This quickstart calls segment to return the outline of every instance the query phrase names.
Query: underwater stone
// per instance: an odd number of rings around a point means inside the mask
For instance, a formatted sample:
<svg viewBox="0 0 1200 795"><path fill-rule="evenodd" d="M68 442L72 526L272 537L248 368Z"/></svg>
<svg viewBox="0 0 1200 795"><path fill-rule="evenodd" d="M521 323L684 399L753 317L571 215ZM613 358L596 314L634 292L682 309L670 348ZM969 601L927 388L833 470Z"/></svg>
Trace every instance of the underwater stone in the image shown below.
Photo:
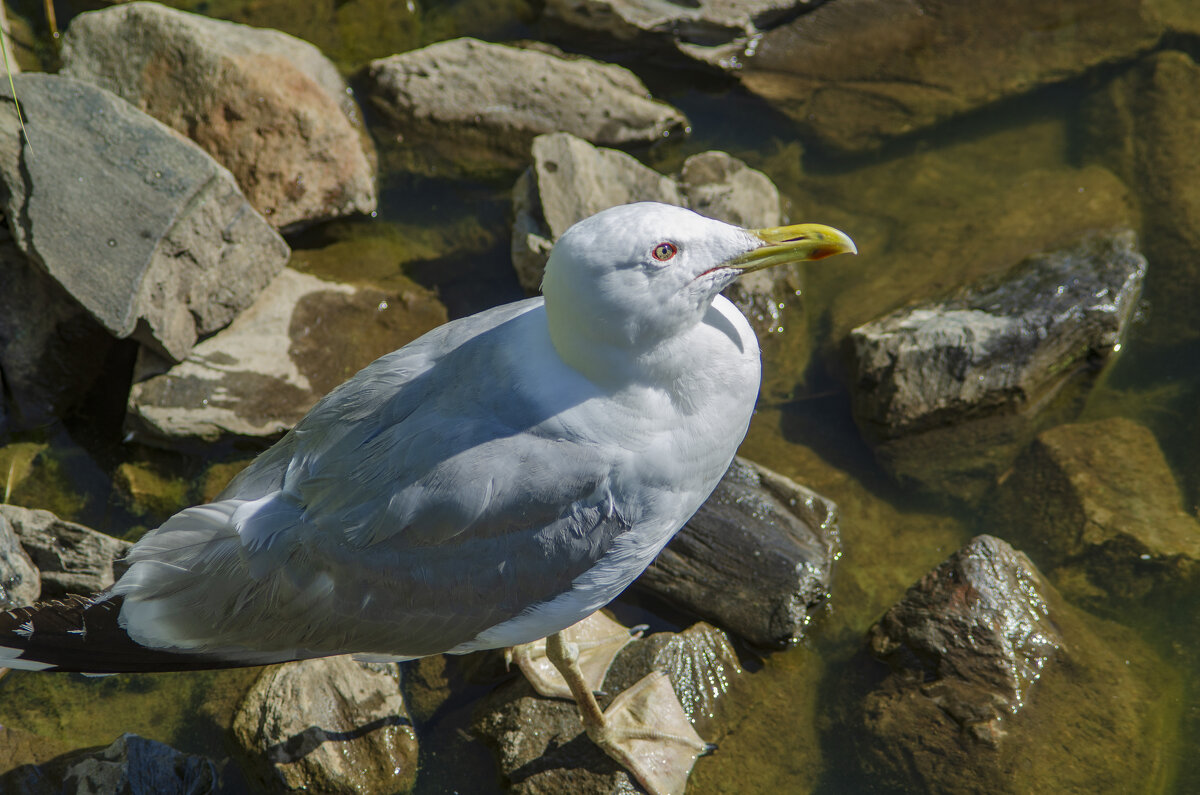
<svg viewBox="0 0 1200 795"><path fill-rule="evenodd" d="M746 459L737 457L711 496L637 580L637 586L756 645L779 649L792 646L802 639L813 611L827 599L832 582L833 566L840 554L836 504L820 495Z"/></svg>

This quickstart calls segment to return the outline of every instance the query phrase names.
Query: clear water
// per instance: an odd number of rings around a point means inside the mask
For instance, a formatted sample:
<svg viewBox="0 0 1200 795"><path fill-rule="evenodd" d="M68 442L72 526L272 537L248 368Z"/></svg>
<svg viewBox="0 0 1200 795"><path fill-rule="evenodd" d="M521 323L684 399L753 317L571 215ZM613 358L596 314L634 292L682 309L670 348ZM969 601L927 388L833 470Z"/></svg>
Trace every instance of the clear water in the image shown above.
<svg viewBox="0 0 1200 795"><path fill-rule="evenodd" d="M844 551L828 607L801 648L765 657L761 669L736 681L719 753L697 765L689 793L856 792L871 788L847 771L848 740L833 722L837 691L868 627L918 578L990 523L988 517L894 483L882 471L852 422L836 342L849 326L901 304L914 283L955 285L971 277L971 257L932 257L914 274L912 251L932 229L960 227L981 193L1018 200L1037 172L1082 166L1080 104L1095 81L1077 80L993 106L862 157L836 157L800 140L791 125L759 101L721 84L668 72L639 69L654 93L688 113L693 135L636 154L666 172L694 152L723 148L771 176L790 202L792 219L831 222L854 236L863 254L808 267L805 292L786 308L785 331L763 341L766 376L760 405L742 453L825 494L840 505ZM298 268L392 284L408 278L437 293L452 318L522 296L508 263L508 174L475 181L385 173L378 218L333 222L292 239ZM119 438L121 398L99 396L63 432L21 440L25 445L0 449L0 473L18 473L44 445L56 452L52 466L35 469L12 501L49 509L131 539L174 509L211 493L252 451L221 448L205 461L123 446ZM186 750L221 757L234 753L226 728L254 673L244 671L87 679L71 676L12 673L0 681L0 723L52 738L65 749L107 744L122 731L133 731ZM201 13L284 30L316 43L349 75L367 60L458 35L504 40L529 36L536 2L354 0L295 3L290 0L213 0L171 4ZM1157 687L1143 737L1160 751L1159 774L1144 783L1148 792L1200 792L1200 711L1196 693L1200 624L1194 600L1163 605L1129 604L1106 610L1106 637L1130 649ZM1154 430L1193 515L1200 500L1200 432L1196 408L1200 382L1200 343L1154 341L1152 306L1113 365L1096 380L1080 411L1083 419L1127 415ZM460 736L480 688L466 688L435 712L423 727L419 792L476 791L494 775L486 750ZM131 464L166 481L157 504L138 503L113 494L112 473ZM15 2L17 31L27 31L35 55L53 60L39 1ZM86 4L60 3L58 20L63 25ZM630 600L617 613L644 616L646 608ZM656 626L672 626L676 617L649 615ZM117 353L113 369L128 367L127 354Z"/></svg>

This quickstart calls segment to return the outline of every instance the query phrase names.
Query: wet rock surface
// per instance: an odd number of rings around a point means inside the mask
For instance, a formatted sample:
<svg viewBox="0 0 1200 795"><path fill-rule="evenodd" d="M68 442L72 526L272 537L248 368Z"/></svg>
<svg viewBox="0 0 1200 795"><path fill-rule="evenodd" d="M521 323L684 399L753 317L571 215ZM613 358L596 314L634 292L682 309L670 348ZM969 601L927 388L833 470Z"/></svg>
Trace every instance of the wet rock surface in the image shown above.
<svg viewBox="0 0 1200 795"><path fill-rule="evenodd" d="M284 664L267 668L246 696L233 723L233 731L248 756L257 761L258 785L272 792L306 790L331 794L364 795L408 791L416 774L417 739L401 693L397 665L358 663L346 655Z"/></svg>
<svg viewBox="0 0 1200 795"><path fill-rule="evenodd" d="M528 162L530 142L539 134L563 131L603 146L646 144L683 131L687 122L682 114L667 104L654 100L639 79L625 68L585 59L461 38L371 62L365 71L369 99L398 137L408 141L419 140L444 150L452 160L477 161L486 170L518 167Z"/></svg>
<svg viewBox="0 0 1200 795"><path fill-rule="evenodd" d="M876 677L855 709L855 719L864 731L857 750L865 772L895 789L937 792L1023 792L1031 789L1064 792L1138 789L1161 778L1161 750L1148 740L1162 730L1155 702L1171 695L1175 682L1147 678L1162 675L1162 664L1128 631L1090 619L1065 604L1024 555L993 536L978 536L915 585L868 633L869 653L885 665L867 676Z"/></svg>
<svg viewBox="0 0 1200 795"><path fill-rule="evenodd" d="M990 8L988 24L980 24L974 6L936 0L900 3L883 0L839 0L827 3L763 35L738 75L745 86L793 118L802 129L828 146L848 152L876 148L888 139L930 126L942 120L1036 88L1082 74L1101 65L1127 60L1154 47L1163 25L1144 4L1107 0L1103 3L1076 1L1052 4L1007 0ZM922 53L920 58L903 57L914 50ZM1075 35L1057 36L1050 31L1069 31Z"/></svg>
<svg viewBox="0 0 1200 795"><path fill-rule="evenodd" d="M1070 247L1029 257L1002 276L969 287L944 300L903 309L852 330L850 337L854 417L866 436L876 442L880 459L895 475L934 485L968 498L978 497L990 478L1002 471L1033 431L1037 413L1079 368L1100 365L1118 349L1138 300L1147 265L1130 230L1089 235ZM956 457L930 455L953 440Z"/></svg>
<svg viewBox="0 0 1200 795"><path fill-rule="evenodd" d="M224 327L286 262L289 247L247 203L230 174L197 147L111 93L69 78L29 73L15 79L29 140L39 155L32 158L14 112L0 115L0 178L6 187L4 209L17 246L45 270L116 337L132 337L174 360L182 359L198 337ZM62 224L63 217L71 217L70 228ZM6 86L0 92L11 103Z"/></svg>
<svg viewBox="0 0 1200 795"><path fill-rule="evenodd" d="M1200 67L1184 52L1166 51L1148 57L1093 96L1088 112L1088 148L1092 156L1111 167L1137 190L1144 218L1142 234L1147 256L1155 265L1147 279L1146 294L1156 320L1151 334L1160 341L1197 338L1200 328L1195 322L1194 297L1200 289L1200 265L1195 254L1200 248L1200 157L1194 144L1200 121L1200 107L1195 100L1200 93Z"/></svg>
<svg viewBox="0 0 1200 795"><path fill-rule="evenodd" d="M637 586L758 646L780 649L792 646L802 638L814 611L828 598L835 562L840 553L836 506L830 500L776 473L739 457L697 514L686 524L637 581Z"/></svg>
<svg viewBox="0 0 1200 795"><path fill-rule="evenodd" d="M995 514L997 524L1001 524L1049 569L1074 598L1089 601L1100 595L1110 600L1141 600L1153 594L1162 596L1200 585L1200 522L1184 510L1182 496L1155 437L1148 428L1130 419L1119 418L1064 425L1042 432L1020 458L998 492Z"/></svg>
<svg viewBox="0 0 1200 795"><path fill-rule="evenodd" d="M166 795L215 795L232 791L224 787L216 764L208 758L183 753L165 744L127 732L109 746L99 750L70 754L39 765L23 765L0 777L0 791L21 793L25 795L62 795L66 793L111 793L115 795L149 795L156 792Z"/></svg>
<svg viewBox="0 0 1200 795"><path fill-rule="evenodd" d="M131 544L75 523L62 520L48 511L28 509L13 505L0 504L0 523L7 525L19 540L22 547L40 573L41 587L40 600L60 598L69 594L91 595L111 585L114 580L114 562L126 553Z"/></svg>
<svg viewBox="0 0 1200 795"><path fill-rule="evenodd" d="M398 348L445 320L444 310L427 291L412 284L395 292L334 282L286 268L231 326L196 346L185 361L132 387L125 427L137 439L160 446L185 447L222 440L251 439L268 440L282 434L303 416L321 396L379 356Z"/></svg>
<svg viewBox="0 0 1200 795"><path fill-rule="evenodd" d="M310 44L278 31L255 28L177 11L155 3L138 2L83 14L74 19L63 41L63 74L104 87L192 139L233 173L248 201L275 227L290 228L344 215L375 211L376 199L373 148L361 125L359 112L335 66Z"/></svg>
<svg viewBox="0 0 1200 795"><path fill-rule="evenodd" d="M520 677L500 687L478 707L472 728L493 750L510 790L525 795L536 793L629 793L641 791L624 771L585 736L574 701L537 697L529 683ZM617 694L654 670L665 671L690 721L705 740L713 741L720 730L724 695L742 668L726 634L702 622L680 633L658 633L630 644L618 656L603 686L607 697L600 699L602 709Z"/></svg>
<svg viewBox="0 0 1200 795"><path fill-rule="evenodd" d="M537 137L531 148L533 162L513 186L514 221L512 239L512 259L521 284L530 293L538 292L552 243L574 223L611 206L638 201L654 201L686 207L716 219L751 228L764 228L783 224L780 193L768 177L725 152L711 151L692 155L685 160L679 177L664 176L622 152L596 147L564 132ZM801 279L791 268L777 268L754 273L727 288L725 294L739 306L761 334L778 329L784 303L795 298Z"/></svg>

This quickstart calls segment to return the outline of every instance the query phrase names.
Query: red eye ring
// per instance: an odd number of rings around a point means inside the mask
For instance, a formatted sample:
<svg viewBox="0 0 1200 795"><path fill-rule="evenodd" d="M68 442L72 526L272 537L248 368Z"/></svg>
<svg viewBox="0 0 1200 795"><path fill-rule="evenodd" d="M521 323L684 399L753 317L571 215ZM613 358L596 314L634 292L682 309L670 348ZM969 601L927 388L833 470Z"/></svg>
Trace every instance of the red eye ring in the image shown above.
<svg viewBox="0 0 1200 795"><path fill-rule="evenodd" d="M652 250L652 255L656 260L663 261L669 260L677 254L678 250L674 244L665 240L656 245Z"/></svg>

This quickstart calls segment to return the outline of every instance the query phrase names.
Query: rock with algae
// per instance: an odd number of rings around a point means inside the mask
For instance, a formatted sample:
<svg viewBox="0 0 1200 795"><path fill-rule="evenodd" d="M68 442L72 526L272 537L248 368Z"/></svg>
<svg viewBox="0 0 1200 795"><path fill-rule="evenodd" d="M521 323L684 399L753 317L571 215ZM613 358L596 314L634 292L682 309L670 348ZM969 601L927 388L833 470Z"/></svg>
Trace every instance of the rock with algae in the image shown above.
<svg viewBox="0 0 1200 795"><path fill-rule="evenodd" d="M1094 619L1067 605L1024 555L996 537L978 536L915 585L869 632L868 647L876 662L861 660L863 681L849 713L847 731L859 731L854 739L863 773L886 790L969 793L1155 791L1168 779L1167 705L1179 695L1179 681L1129 630Z"/></svg>

